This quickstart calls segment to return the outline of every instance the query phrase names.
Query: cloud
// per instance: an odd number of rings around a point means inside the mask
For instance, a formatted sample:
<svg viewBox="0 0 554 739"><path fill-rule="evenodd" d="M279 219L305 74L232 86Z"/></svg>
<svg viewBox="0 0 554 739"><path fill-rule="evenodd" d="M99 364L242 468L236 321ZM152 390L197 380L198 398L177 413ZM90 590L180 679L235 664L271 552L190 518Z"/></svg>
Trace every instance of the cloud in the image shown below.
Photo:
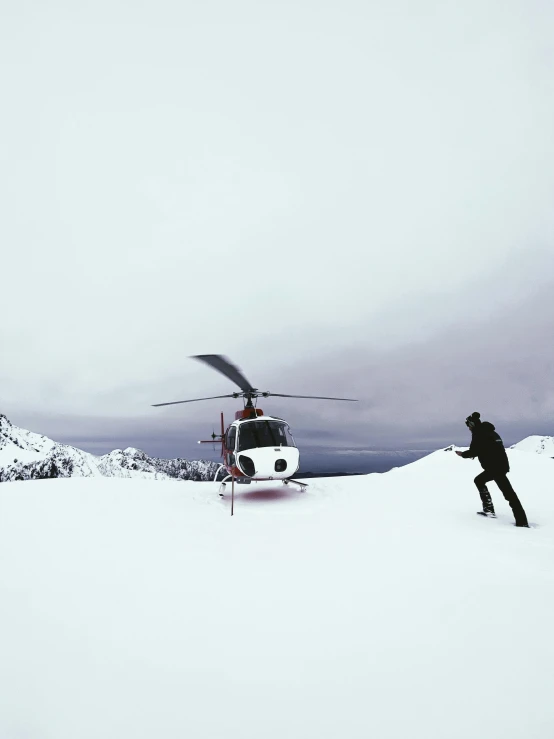
<svg viewBox="0 0 554 739"><path fill-rule="evenodd" d="M253 7L247 0L190 4L146 1L139 9L123 2L92 14L87 8L9 9L0 30L0 59L10 70L4 89L0 173L2 268L0 403L9 417L63 418L92 419L90 428L160 438L164 426L176 440L180 428L205 428L206 419L219 418L210 406L151 415L151 403L229 392L228 383L190 362L188 355L214 352L230 355L254 382L278 392L327 391L348 396L353 388L363 400L355 410L269 404L270 411L290 415L301 435L351 440L437 437L440 421L489 402L495 414L517 407L521 422L543 419L550 403L546 384L501 342L506 332L542 367L537 335L517 325L516 303L524 307L550 281L554 220L550 203L554 184L554 102L549 90L554 68L550 37L554 8L539 2L471 2L463 4L346 2L316 9L310 0ZM511 315L512 329L497 317Z"/></svg>
<svg viewBox="0 0 554 739"><path fill-rule="evenodd" d="M305 363L297 368L297 382L304 386L301 378L318 377L318 389L328 392L337 387L362 399L359 407L346 413L334 407L312 408L311 427L334 425L338 436L364 438L367 446L397 443L401 449L411 443L447 443L465 436L464 418L475 409L495 422L510 436L529 433L554 432L554 348L549 338L554 335L553 286L549 286L522 302L493 313L481 302L482 315L469 322L460 322L425 339L382 352L365 350L356 345L333 357L332 350L315 364Z"/></svg>
<svg viewBox="0 0 554 739"><path fill-rule="evenodd" d="M379 351L356 344L296 362L281 378L274 369L275 391L323 394L345 394L360 398L357 404L271 398L260 400L265 411L288 419L300 448L310 454L367 454L395 450L427 450L453 443L467 443L464 418L475 409L496 424L506 443L513 443L532 433L554 434L554 352L550 338L554 333L553 288L547 287L517 305L492 313L483 300L483 315L410 343ZM11 414L14 422L100 454L117 447L136 446L154 455L217 458L220 449L195 444L219 428L219 411L224 410L226 424L231 420L240 402L229 399L146 411L137 417L58 415L31 411ZM225 391L227 381L213 372L213 392Z"/></svg>

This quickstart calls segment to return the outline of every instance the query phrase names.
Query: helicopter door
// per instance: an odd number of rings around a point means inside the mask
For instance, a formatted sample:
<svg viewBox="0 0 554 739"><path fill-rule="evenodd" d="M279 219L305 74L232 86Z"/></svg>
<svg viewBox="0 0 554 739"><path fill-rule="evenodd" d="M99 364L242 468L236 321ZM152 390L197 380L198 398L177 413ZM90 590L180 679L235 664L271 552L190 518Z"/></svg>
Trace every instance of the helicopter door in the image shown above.
<svg viewBox="0 0 554 739"><path fill-rule="evenodd" d="M229 430L227 434L226 445L225 445L228 452L228 462L230 466L235 465L235 454L234 454L236 438L236 434L237 430L235 426L232 426Z"/></svg>

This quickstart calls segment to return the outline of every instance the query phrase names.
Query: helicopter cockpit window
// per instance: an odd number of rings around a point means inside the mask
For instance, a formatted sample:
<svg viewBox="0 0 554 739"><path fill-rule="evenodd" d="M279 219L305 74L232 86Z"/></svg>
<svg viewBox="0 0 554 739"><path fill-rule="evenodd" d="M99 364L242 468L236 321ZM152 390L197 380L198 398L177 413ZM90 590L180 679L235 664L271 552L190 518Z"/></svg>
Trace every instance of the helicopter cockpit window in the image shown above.
<svg viewBox="0 0 554 739"><path fill-rule="evenodd" d="M239 432L239 451L261 447L280 446L295 446L294 440L287 424L279 421L253 421L241 424Z"/></svg>
<svg viewBox="0 0 554 739"><path fill-rule="evenodd" d="M235 447L236 433L237 430L235 426L233 426L228 431L226 447L230 450L234 450Z"/></svg>

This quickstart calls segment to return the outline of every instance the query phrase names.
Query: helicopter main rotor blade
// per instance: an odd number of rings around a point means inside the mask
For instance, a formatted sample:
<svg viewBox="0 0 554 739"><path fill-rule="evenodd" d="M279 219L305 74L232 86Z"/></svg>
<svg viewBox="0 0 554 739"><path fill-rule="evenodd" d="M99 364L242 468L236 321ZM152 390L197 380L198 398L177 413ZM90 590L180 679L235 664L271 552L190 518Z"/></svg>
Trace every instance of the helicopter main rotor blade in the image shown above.
<svg viewBox="0 0 554 739"><path fill-rule="evenodd" d="M228 394L230 395L214 396L205 398L176 401L158 404L153 404L152 407L158 407L172 405L177 404L194 402L212 399L228 398L232 398L236 397L235 394Z"/></svg>
<svg viewBox="0 0 554 739"><path fill-rule="evenodd" d="M207 364L225 376L238 386L245 392L247 392L254 389L239 369L235 366L224 356L215 354L213 355L195 355L191 357Z"/></svg>
<svg viewBox="0 0 554 739"><path fill-rule="evenodd" d="M304 396L292 395L273 393L272 392L267 394L269 398L274 396L277 397L293 398L314 399L320 399L333 400L353 402L358 402L357 399L337 398L333 397L313 396Z"/></svg>

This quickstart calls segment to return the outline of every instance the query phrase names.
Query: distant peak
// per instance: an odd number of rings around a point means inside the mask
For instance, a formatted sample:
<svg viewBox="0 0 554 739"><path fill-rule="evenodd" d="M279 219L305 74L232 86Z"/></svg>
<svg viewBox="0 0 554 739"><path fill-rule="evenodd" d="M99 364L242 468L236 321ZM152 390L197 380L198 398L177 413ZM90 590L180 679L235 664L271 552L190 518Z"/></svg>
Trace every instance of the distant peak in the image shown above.
<svg viewBox="0 0 554 739"><path fill-rule="evenodd" d="M515 450L543 454L550 456L554 456L554 436L549 436L532 435L511 446L510 448Z"/></svg>

